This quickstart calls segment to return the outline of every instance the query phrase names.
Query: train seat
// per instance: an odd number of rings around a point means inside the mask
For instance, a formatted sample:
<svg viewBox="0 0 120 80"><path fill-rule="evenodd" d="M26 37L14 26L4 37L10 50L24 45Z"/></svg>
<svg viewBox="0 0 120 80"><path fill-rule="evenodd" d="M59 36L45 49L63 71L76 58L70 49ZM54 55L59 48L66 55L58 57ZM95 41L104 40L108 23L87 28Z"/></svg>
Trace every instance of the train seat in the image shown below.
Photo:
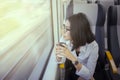
<svg viewBox="0 0 120 80"><path fill-rule="evenodd" d="M107 23L107 31L108 41L107 39L108 45L108 50L110 51L111 55L108 56L112 56L111 60L110 58L110 63L112 59L112 63L109 65L111 65L111 69L110 73L111 77L111 80L120 80L120 5L116 5L114 6L110 6L108 10L108 15L107 20L108 18ZM112 66L112 64L115 64L115 66ZM118 69L115 69L116 68Z"/></svg>

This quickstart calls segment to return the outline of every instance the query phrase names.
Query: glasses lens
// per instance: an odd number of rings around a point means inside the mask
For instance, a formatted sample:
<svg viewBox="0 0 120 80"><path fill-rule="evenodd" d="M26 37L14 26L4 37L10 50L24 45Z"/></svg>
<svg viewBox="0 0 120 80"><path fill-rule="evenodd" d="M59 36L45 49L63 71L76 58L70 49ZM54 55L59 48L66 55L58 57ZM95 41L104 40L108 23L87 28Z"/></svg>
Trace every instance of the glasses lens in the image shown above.
<svg viewBox="0 0 120 80"><path fill-rule="evenodd" d="M66 27L68 26L65 26L65 24L63 24L63 28L65 31L66 32L72 30Z"/></svg>

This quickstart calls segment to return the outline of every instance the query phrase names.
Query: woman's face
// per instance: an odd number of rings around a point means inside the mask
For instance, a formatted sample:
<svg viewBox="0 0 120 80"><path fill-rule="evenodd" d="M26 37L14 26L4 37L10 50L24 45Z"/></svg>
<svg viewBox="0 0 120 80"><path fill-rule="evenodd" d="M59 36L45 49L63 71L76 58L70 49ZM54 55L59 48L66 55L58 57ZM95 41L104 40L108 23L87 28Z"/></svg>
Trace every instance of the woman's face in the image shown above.
<svg viewBox="0 0 120 80"><path fill-rule="evenodd" d="M71 40L70 31L70 22L67 20L66 19L65 26L65 32L63 36L65 40Z"/></svg>

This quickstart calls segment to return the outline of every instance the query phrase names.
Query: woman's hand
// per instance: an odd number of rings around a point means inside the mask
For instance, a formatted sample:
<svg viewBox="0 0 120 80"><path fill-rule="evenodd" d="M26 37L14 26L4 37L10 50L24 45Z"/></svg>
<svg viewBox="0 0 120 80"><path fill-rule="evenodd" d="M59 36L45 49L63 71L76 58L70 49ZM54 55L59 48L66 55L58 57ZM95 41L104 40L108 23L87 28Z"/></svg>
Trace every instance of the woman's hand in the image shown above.
<svg viewBox="0 0 120 80"><path fill-rule="evenodd" d="M70 51L65 44L61 44L60 46L59 42L57 45L56 43L56 55L60 55L65 57L72 61L76 61L77 60L75 56L73 54L72 55Z"/></svg>
<svg viewBox="0 0 120 80"><path fill-rule="evenodd" d="M59 44L57 44L56 49L56 55L61 55L65 57L73 62L77 61L77 59L70 51L64 43L61 47ZM81 68L82 66L79 62L76 66L75 64L76 69L79 71Z"/></svg>
<svg viewBox="0 0 120 80"><path fill-rule="evenodd" d="M62 49L58 48L60 47L59 43L57 44L56 45L56 58L59 64L60 63L64 63L65 61L65 57L61 55L61 52L64 52L60 50Z"/></svg>

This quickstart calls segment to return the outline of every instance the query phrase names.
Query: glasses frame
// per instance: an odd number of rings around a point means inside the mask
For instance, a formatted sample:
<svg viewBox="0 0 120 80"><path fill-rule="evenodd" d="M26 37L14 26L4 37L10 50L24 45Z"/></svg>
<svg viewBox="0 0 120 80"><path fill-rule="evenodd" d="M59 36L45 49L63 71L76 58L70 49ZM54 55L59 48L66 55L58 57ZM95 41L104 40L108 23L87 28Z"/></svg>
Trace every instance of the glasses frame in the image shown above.
<svg viewBox="0 0 120 80"><path fill-rule="evenodd" d="M64 25L66 24L63 24L63 28L65 32L70 31L72 30L70 29L65 27L68 27Z"/></svg>

